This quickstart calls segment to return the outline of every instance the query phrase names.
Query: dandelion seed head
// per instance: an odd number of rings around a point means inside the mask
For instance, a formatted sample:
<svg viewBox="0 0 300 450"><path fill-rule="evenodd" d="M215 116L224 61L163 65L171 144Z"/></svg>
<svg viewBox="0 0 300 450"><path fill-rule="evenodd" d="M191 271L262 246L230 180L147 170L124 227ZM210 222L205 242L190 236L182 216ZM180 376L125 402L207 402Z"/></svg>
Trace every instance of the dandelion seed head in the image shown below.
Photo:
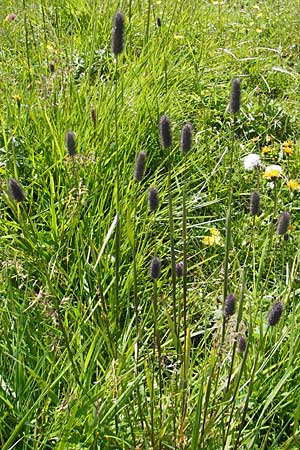
<svg viewBox="0 0 300 450"><path fill-rule="evenodd" d="M247 155L244 159L244 166L245 170L250 171L252 171L261 167L261 160L259 155L254 153Z"/></svg>

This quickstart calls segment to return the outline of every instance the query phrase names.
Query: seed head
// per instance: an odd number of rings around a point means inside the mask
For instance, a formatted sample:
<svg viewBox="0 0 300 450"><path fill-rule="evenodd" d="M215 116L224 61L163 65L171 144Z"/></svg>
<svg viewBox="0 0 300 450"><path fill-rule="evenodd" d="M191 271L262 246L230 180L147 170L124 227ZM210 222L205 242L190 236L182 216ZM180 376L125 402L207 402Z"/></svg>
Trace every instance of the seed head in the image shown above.
<svg viewBox="0 0 300 450"><path fill-rule="evenodd" d="M160 124L159 124L161 143L162 147L165 149L171 146L172 145L172 141L171 126L169 118L165 115L162 115L160 119Z"/></svg>
<svg viewBox="0 0 300 450"><path fill-rule="evenodd" d="M156 24L160 29L161 25L161 19L162 18L158 17L156 19Z"/></svg>
<svg viewBox="0 0 300 450"><path fill-rule="evenodd" d="M158 279L160 275L161 269L161 263L159 258L158 257L154 257L151 262L150 269L150 275L152 279Z"/></svg>
<svg viewBox="0 0 300 450"><path fill-rule="evenodd" d="M145 166L147 157L146 152L142 151L141 150L137 156L135 166L134 177L136 181L142 181L142 180L144 176Z"/></svg>
<svg viewBox="0 0 300 450"><path fill-rule="evenodd" d="M152 187L152 188L149 189L148 194L148 201L150 213L156 210L159 205L159 200L158 193L157 189Z"/></svg>
<svg viewBox="0 0 300 450"><path fill-rule="evenodd" d="M277 229L278 236L279 235L284 235L287 233L290 219L290 213L288 212L282 212L280 215L278 222Z"/></svg>
<svg viewBox="0 0 300 450"><path fill-rule="evenodd" d="M91 111L91 119L93 123L94 127L96 127L97 121L97 116L95 108L92 108Z"/></svg>
<svg viewBox="0 0 300 450"><path fill-rule="evenodd" d="M240 335L238 336L237 349L239 353L243 353L245 351L246 347L246 340L244 336Z"/></svg>
<svg viewBox="0 0 300 450"><path fill-rule="evenodd" d="M190 151L192 144L192 125L189 123L188 123L184 125L181 132L181 148L183 153L187 153Z"/></svg>
<svg viewBox="0 0 300 450"><path fill-rule="evenodd" d="M260 210L260 198L259 193L258 191L254 191L251 195L250 200L250 212L251 216L255 216L259 214Z"/></svg>
<svg viewBox="0 0 300 450"><path fill-rule="evenodd" d="M124 43L125 25L125 21L123 13L121 11L117 11L114 17L112 33L111 40L111 47L112 53L116 56L117 56L123 52L125 44Z"/></svg>
<svg viewBox="0 0 300 450"><path fill-rule="evenodd" d="M184 263L182 262L178 262L176 265L176 276L179 278L183 276L184 274Z"/></svg>
<svg viewBox="0 0 300 450"><path fill-rule="evenodd" d="M283 303L279 301L278 301L274 303L268 315L267 321L269 326L275 326L279 321L283 311Z"/></svg>
<svg viewBox="0 0 300 450"><path fill-rule="evenodd" d="M17 202L23 202L25 199L25 194L23 189L18 181L12 178L8 180L8 190L11 197Z"/></svg>
<svg viewBox="0 0 300 450"><path fill-rule="evenodd" d="M70 156L75 156L77 152L76 149L76 140L74 132L70 131L67 131L65 137L65 145L68 152Z"/></svg>
<svg viewBox="0 0 300 450"><path fill-rule="evenodd" d="M224 316L227 317L234 315L235 311L235 306L236 298L234 294L232 292L230 295L229 293L225 300L224 307Z"/></svg>
<svg viewBox="0 0 300 450"><path fill-rule="evenodd" d="M230 112L233 114L235 114L239 112L240 108L240 104L241 88L240 82L236 77L232 82L231 92L230 101Z"/></svg>
<svg viewBox="0 0 300 450"><path fill-rule="evenodd" d="M52 75L55 71L55 67L54 63L51 62L49 65L49 70Z"/></svg>

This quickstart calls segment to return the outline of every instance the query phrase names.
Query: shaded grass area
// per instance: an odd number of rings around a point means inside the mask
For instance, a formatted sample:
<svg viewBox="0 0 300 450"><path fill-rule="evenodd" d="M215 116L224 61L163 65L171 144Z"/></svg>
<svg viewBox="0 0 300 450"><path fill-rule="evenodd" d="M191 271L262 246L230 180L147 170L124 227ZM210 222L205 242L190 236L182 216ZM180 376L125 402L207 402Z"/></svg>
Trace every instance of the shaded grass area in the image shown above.
<svg viewBox="0 0 300 450"><path fill-rule="evenodd" d="M298 303L299 189L292 190L286 185L289 179L299 180L299 93L300 45L298 29L299 4L295 1L227 2L165 2L153 1L104 2L87 0L26 2L4 1L0 14L1 70L0 84L2 93L0 111L1 239L0 436L1 448L48 449L210 448L215 449L295 449L299 447L299 308ZM183 179L186 185L188 271L187 276L188 326L185 362L180 353L173 321L168 202L168 171L170 158L176 262L183 260L182 211ZM232 186L232 203L228 285L244 308L238 331L250 339L239 384L244 354L234 356L231 387L227 388L238 315L227 320L225 340L221 348L226 222L230 175ZM126 18L126 48L116 67L110 48L112 19L118 6ZM250 153L260 153L263 164L281 164L284 174L272 184L256 172L245 172L242 159ZM158 308L156 325L160 335L161 361L153 348L153 284L149 275L150 261L157 251L162 263L162 273L157 283ZM115 267L115 201L120 195L120 306L116 320ZM228 111L230 82L236 76L242 83L242 108L234 122ZM193 147L184 164L179 146L180 129L185 122L193 123ZM173 146L168 150L161 148L158 125L161 114L169 115L173 132ZM17 178L26 192L26 201L17 205L7 194L7 180ZM141 149L147 152L146 174L140 185L133 180L134 160ZM267 314L276 299L285 303L283 316L277 327L267 329ZM276 236L276 225L280 211L291 211L291 224L286 241ZM249 214L249 196L258 187L261 199L261 214L253 221ZM78 155L72 159L66 152L64 138L69 129L76 133ZM158 188L160 204L154 216L148 211L147 193L150 186ZM188 369L188 399L186 415L182 413L183 367ZM138 295L139 359L135 358L137 343L134 301L135 281ZM178 278L176 293L178 318L182 318L183 281ZM244 425L240 427L252 373L254 378ZM221 239L210 247L204 240L216 227ZM118 151L115 133L115 100L118 108ZM283 153L283 142L291 139L292 154ZM119 161L120 189L116 192L116 161ZM132 255L133 238L136 251L136 280ZM232 396L238 387L231 421ZM162 388L157 382L161 364ZM92 108L96 114L96 126L91 117ZM183 346L184 329L180 330L180 341ZM270 150L262 155L262 147L269 146ZM161 17L161 28L155 23Z"/></svg>

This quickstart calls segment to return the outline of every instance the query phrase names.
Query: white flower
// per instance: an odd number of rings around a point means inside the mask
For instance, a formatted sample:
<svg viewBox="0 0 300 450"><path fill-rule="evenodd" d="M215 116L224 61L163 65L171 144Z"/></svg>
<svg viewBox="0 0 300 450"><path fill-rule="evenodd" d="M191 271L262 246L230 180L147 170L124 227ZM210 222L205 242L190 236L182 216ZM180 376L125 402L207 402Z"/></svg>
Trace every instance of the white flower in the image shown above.
<svg viewBox="0 0 300 450"><path fill-rule="evenodd" d="M257 169L261 167L261 163L260 156L256 154L253 153L248 155L244 158L244 166L245 170L250 171Z"/></svg>
<svg viewBox="0 0 300 450"><path fill-rule="evenodd" d="M265 173L264 171L263 177L267 179L272 180L281 176L282 174L282 167L279 165L270 165L265 168Z"/></svg>

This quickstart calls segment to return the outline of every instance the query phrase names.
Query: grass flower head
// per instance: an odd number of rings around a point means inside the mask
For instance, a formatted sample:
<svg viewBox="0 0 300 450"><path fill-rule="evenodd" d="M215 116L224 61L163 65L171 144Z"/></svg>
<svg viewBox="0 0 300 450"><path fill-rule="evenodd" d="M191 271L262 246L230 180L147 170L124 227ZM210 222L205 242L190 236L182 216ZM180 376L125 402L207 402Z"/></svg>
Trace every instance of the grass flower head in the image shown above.
<svg viewBox="0 0 300 450"><path fill-rule="evenodd" d="M125 21L123 13L121 11L117 11L114 17L112 34L111 39L111 47L112 53L116 56L120 55L123 52L125 44L124 45L125 25Z"/></svg>
<svg viewBox="0 0 300 450"><path fill-rule="evenodd" d="M160 275L161 269L161 263L159 258L158 257L154 257L151 262L150 269L150 275L152 279L158 279Z"/></svg>
<svg viewBox="0 0 300 450"><path fill-rule="evenodd" d="M232 82L231 92L230 101L230 112L233 114L239 113L240 107L241 87L239 79L235 78Z"/></svg>
<svg viewBox="0 0 300 450"><path fill-rule="evenodd" d="M283 303L279 301L278 301L274 303L268 315L267 321L269 326L275 326L279 321L283 311Z"/></svg>
<svg viewBox="0 0 300 450"><path fill-rule="evenodd" d="M25 194L23 189L19 182L13 178L11 178L8 182L8 190L11 197L17 202L23 202L25 199Z"/></svg>

